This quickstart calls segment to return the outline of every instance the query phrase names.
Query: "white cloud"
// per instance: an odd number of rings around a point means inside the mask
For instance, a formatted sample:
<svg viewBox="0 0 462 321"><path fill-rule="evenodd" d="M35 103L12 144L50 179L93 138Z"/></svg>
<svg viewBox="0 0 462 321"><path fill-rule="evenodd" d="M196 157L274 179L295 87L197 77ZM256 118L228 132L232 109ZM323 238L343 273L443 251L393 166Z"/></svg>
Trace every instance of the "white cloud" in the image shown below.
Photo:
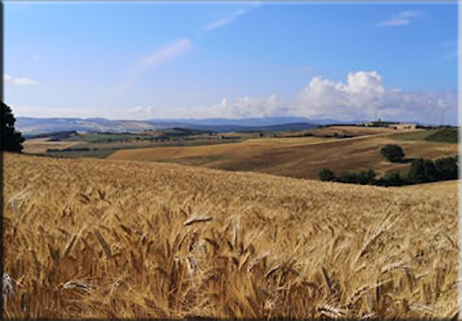
<svg viewBox="0 0 462 321"><path fill-rule="evenodd" d="M398 20L390 20L381 22L377 25L380 27L393 26L401 26L409 24L409 20L405 19L402 19Z"/></svg>
<svg viewBox="0 0 462 321"><path fill-rule="evenodd" d="M6 83L18 85L31 85L36 84L36 81L34 81L25 77L19 78L13 77L7 74L4 74L3 76L5 84Z"/></svg>
<svg viewBox="0 0 462 321"><path fill-rule="evenodd" d="M431 123L438 123L444 113L448 121L452 117L457 120L457 94L452 92L409 92L398 89L385 89L382 83L382 76L376 71L358 71L347 75L346 82L336 82L318 77L314 77L293 99L284 101L273 94L265 98L251 97L242 97L233 99L225 98L217 105L191 108L181 110L181 117L210 118L217 117L234 118L284 116L298 116L312 118L332 118L345 121L352 120L371 120L381 118L396 121L411 121Z"/></svg>
<svg viewBox="0 0 462 321"><path fill-rule="evenodd" d="M410 18L418 17L423 15L422 12L413 10L407 10L398 13L390 17L390 18L385 21L380 22L376 25L379 27L386 27L401 26L409 24L411 22Z"/></svg>
<svg viewBox="0 0 462 321"><path fill-rule="evenodd" d="M351 118L355 118L361 114L370 114L369 117L373 117L374 109L378 102L382 97L384 90L381 81L381 76L375 71L369 72L361 71L348 74L346 83L339 82L335 82L317 77L314 77L308 85L299 94L297 98L297 106L302 109L306 115L320 116L328 110L329 114L343 114L346 108Z"/></svg>
<svg viewBox="0 0 462 321"><path fill-rule="evenodd" d="M234 99L224 98L217 104L210 106L202 106L194 108L186 108L178 109L179 117L190 117L211 118L242 118L267 117L277 115L284 112L284 108L283 104L275 94L272 94L265 98L251 97L239 97Z"/></svg>
<svg viewBox="0 0 462 321"><path fill-rule="evenodd" d="M143 119L150 118L155 115L155 113L154 115L155 109L151 106L137 106L133 108L127 116L131 117L131 119Z"/></svg>

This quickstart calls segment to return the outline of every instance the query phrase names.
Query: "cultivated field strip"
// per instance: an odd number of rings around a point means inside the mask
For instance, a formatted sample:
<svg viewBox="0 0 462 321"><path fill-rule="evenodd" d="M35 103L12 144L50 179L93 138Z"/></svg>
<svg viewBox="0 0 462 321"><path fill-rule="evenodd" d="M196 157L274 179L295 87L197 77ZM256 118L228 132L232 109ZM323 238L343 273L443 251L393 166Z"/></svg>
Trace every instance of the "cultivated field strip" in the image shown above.
<svg viewBox="0 0 462 321"><path fill-rule="evenodd" d="M6 294L4 318L167 318L207 317L222 318L446 318L455 316L458 308L458 201L457 186L442 193L409 189L346 185L294 179L254 173L236 173L177 165L140 162L81 159L72 160L4 154L4 187L3 220L4 269L12 279L13 289Z"/></svg>

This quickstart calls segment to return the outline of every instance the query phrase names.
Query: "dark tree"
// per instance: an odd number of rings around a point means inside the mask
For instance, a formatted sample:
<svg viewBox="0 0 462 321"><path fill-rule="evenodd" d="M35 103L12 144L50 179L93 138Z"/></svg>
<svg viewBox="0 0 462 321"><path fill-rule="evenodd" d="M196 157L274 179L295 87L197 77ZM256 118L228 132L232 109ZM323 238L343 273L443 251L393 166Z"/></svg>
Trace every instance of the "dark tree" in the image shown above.
<svg viewBox="0 0 462 321"><path fill-rule="evenodd" d="M357 176L359 184L366 185L373 184L375 181L376 174L374 170L370 169L367 171L363 171L359 172Z"/></svg>
<svg viewBox="0 0 462 321"><path fill-rule="evenodd" d="M436 169L438 172L438 179L441 180L446 180L457 179L458 177L458 169L457 158L455 157L449 157L445 158L441 158L436 160L435 163Z"/></svg>
<svg viewBox="0 0 462 321"><path fill-rule="evenodd" d="M422 183L436 181L438 177L438 172L436 167L433 161L428 159L424 159L420 159L414 160L411 164L408 175L409 180L414 183Z"/></svg>
<svg viewBox="0 0 462 321"><path fill-rule="evenodd" d="M386 158L388 161L393 162L399 162L403 159L405 155L403 150L400 146L391 144L389 144L382 148L381 151L382 156Z"/></svg>
<svg viewBox="0 0 462 321"><path fill-rule="evenodd" d="M353 172L347 172L349 171L345 172L342 175L338 180L339 182L346 183L355 184L359 183L359 176L357 173Z"/></svg>
<svg viewBox="0 0 462 321"><path fill-rule="evenodd" d="M6 103L1 102L2 107L1 116L2 135L1 136L1 151L20 152L23 148L22 143L24 142L24 138L22 137L21 133L15 130L14 125L16 120L12 113L11 108L5 104Z"/></svg>
<svg viewBox="0 0 462 321"><path fill-rule="evenodd" d="M327 168L324 168L319 171L318 176L321 181L333 181L336 179L335 175L333 171Z"/></svg>
<svg viewBox="0 0 462 321"><path fill-rule="evenodd" d="M384 178L385 182L385 186L403 186L405 183L405 181L404 181L399 173L395 172L396 173L387 173Z"/></svg>

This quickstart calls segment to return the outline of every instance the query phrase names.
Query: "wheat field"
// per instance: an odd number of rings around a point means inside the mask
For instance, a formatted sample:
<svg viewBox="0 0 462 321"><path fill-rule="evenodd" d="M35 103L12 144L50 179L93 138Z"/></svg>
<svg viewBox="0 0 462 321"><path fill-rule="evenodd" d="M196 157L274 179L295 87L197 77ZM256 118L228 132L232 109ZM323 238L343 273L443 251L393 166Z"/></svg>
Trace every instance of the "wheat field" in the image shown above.
<svg viewBox="0 0 462 321"><path fill-rule="evenodd" d="M447 193L435 193L426 189L369 187L326 183L253 173L230 172L172 164L90 159L57 159L4 153L3 242L4 271L12 278L11 287L4 296L3 317L8 319L29 318L266 318L453 318L458 311L458 185L446 186Z"/></svg>

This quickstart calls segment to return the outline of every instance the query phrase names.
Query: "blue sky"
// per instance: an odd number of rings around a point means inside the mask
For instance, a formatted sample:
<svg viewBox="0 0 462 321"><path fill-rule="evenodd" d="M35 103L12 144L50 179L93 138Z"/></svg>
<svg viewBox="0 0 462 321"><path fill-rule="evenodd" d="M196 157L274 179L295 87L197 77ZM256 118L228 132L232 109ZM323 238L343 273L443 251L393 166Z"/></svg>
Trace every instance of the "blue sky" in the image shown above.
<svg viewBox="0 0 462 321"><path fill-rule="evenodd" d="M330 117L342 120L384 118L394 120L430 122L436 119L454 123L457 118L458 8L456 3L439 4L413 2L404 4L390 3L335 3L203 2L192 3L136 2L63 2L15 3L4 1L4 63L5 103L12 105L17 116L49 117L104 117L113 119L190 118L226 117L301 116L316 118Z"/></svg>

